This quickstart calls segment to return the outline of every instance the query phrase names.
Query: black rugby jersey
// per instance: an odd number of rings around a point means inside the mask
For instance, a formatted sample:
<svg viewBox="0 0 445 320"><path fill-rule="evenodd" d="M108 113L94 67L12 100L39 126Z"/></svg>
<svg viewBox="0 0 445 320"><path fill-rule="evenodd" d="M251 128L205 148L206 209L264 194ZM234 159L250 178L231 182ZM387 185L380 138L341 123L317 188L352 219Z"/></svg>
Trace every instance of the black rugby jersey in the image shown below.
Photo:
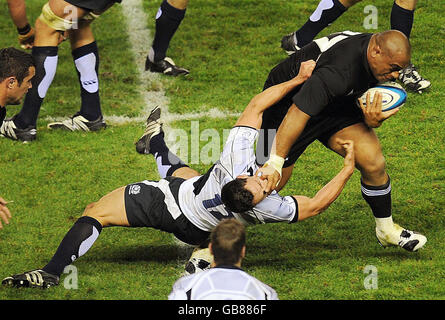
<svg viewBox="0 0 445 320"><path fill-rule="evenodd" d="M327 36L313 41L276 66L270 73L264 88L266 88L291 79L298 74L301 62L311 59L317 62L316 66L310 78L300 86L294 89L283 101L288 109L293 102L301 110L311 116L315 116L328 107L335 105L340 105L344 102L350 103L361 95L368 89L378 83L371 71L367 59L367 49L372 33L358 33L346 31Z"/></svg>
<svg viewBox="0 0 445 320"><path fill-rule="evenodd" d="M6 108L1 106L0 107L0 126L1 126L4 119L6 115Z"/></svg>

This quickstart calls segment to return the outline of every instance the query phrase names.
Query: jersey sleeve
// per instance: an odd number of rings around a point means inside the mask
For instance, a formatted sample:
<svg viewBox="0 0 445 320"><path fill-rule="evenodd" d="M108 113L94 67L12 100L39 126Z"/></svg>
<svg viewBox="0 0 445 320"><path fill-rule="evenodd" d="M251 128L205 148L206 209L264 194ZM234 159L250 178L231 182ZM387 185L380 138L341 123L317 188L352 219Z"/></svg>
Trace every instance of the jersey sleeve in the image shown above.
<svg viewBox="0 0 445 320"><path fill-rule="evenodd" d="M254 145L258 135L258 130L250 127L242 126L237 126L232 128L229 134L219 161L219 165L224 169L225 169L232 179L236 178L239 175L245 173L249 166L253 163L255 163L255 158Z"/></svg>
<svg viewBox="0 0 445 320"><path fill-rule="evenodd" d="M347 94L347 88L345 75L340 72L336 69L331 67L323 67L316 70L309 79L305 82L300 90L294 95L292 100L299 109L310 116L315 116L321 112L335 97L341 96Z"/></svg>
<svg viewBox="0 0 445 320"><path fill-rule="evenodd" d="M182 279L180 279L174 283L172 290L168 296L168 300L187 300L188 298L186 293L182 285Z"/></svg>
<svg viewBox="0 0 445 320"><path fill-rule="evenodd" d="M268 223L281 222L286 221L290 223L298 222L298 204L294 197L288 196L280 196L275 190L272 193L254 207L253 210L258 219L264 223Z"/></svg>

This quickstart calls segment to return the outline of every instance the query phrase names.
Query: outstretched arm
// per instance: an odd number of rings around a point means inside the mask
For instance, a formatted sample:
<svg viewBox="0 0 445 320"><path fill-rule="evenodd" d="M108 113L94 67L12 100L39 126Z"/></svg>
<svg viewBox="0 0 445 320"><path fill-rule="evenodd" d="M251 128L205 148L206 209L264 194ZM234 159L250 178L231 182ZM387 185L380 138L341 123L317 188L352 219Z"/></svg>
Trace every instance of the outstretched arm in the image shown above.
<svg viewBox="0 0 445 320"><path fill-rule="evenodd" d="M287 94L299 85L305 82L311 75L316 63L312 60L307 60L309 61L302 62L297 76L290 80L273 86L268 88L254 97L252 99L243 112L235 125L238 126L247 126L259 129L262 123L262 115L265 110L279 101Z"/></svg>
<svg viewBox="0 0 445 320"><path fill-rule="evenodd" d="M0 198L0 229L4 228L3 227L2 223L2 219L5 224L9 224L9 219L12 217L10 212L6 205L7 205L7 203L1 196Z"/></svg>
<svg viewBox="0 0 445 320"><path fill-rule="evenodd" d="M340 172L328 183L320 190L317 193L313 198L302 196L293 196L298 202L298 221L320 214L325 210L338 198L347 182L354 172L355 165L354 150L353 142L349 140L344 141L340 140L337 142L342 145L346 153L344 160L344 165Z"/></svg>

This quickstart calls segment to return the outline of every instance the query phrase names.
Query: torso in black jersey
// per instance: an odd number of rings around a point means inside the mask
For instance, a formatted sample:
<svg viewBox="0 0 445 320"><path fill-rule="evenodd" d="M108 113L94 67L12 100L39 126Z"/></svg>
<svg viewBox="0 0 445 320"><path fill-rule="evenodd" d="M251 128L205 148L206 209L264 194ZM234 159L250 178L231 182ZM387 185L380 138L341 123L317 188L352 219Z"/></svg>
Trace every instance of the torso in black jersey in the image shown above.
<svg viewBox="0 0 445 320"><path fill-rule="evenodd" d="M340 32L313 41L272 69L265 84L264 89L282 82L290 80L298 74L301 62L312 59L318 62L310 78L303 84L292 91L277 104L265 112L264 117L269 116L281 118L286 114L288 108L294 103L303 111L311 116L315 116L326 109L336 105L347 103L354 100L369 88L376 85L377 81L372 74L367 61L367 48L372 35L367 33Z"/></svg>
<svg viewBox="0 0 445 320"><path fill-rule="evenodd" d="M2 123L5 118L6 114L6 108L2 107L1 105L0 108L0 127Z"/></svg>

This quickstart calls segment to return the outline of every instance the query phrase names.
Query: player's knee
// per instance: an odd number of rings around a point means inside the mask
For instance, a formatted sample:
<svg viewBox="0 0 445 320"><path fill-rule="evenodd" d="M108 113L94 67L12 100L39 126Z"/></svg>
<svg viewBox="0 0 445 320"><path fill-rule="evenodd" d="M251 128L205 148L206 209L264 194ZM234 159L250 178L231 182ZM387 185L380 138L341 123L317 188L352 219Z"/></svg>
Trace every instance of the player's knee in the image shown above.
<svg viewBox="0 0 445 320"><path fill-rule="evenodd" d="M376 177L383 176L385 173L386 163L385 159L383 155L375 155L377 156L367 157L366 160L359 164L358 165L359 169L363 175L371 177Z"/></svg>

